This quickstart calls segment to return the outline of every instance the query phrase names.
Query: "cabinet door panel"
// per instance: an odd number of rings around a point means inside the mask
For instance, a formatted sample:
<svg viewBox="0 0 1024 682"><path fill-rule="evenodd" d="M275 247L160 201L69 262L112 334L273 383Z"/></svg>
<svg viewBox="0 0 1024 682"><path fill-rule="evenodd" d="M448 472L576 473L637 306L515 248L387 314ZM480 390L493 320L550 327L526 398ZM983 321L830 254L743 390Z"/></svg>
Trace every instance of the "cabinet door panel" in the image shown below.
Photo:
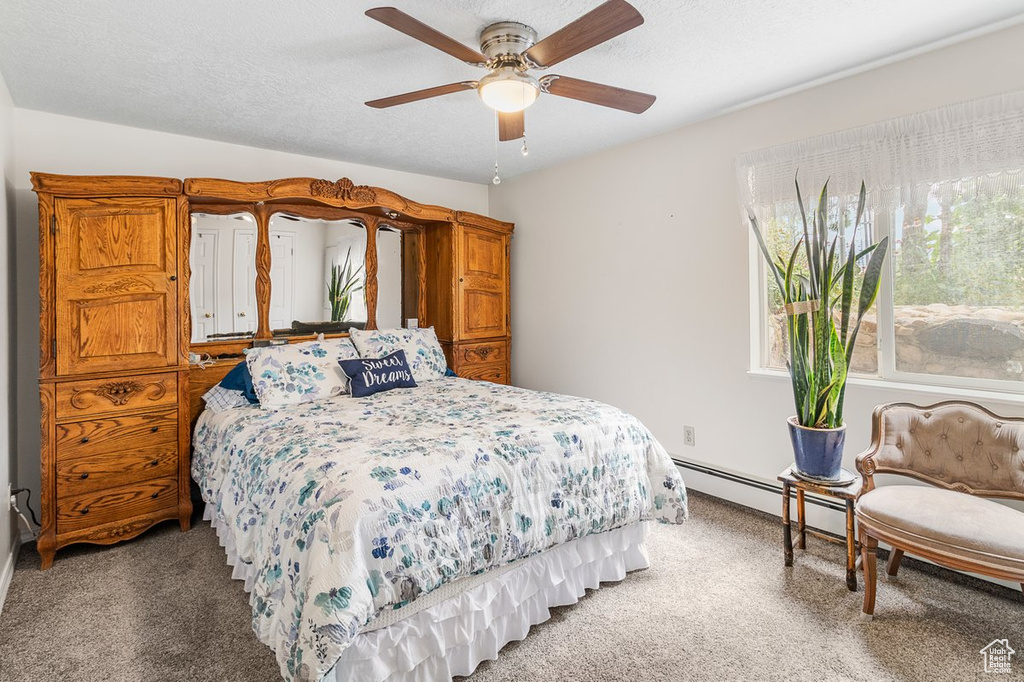
<svg viewBox="0 0 1024 682"><path fill-rule="evenodd" d="M177 231L174 199L135 198L57 199L55 203L56 223L56 318L57 370L60 375L176 365L177 357L177 285Z"/></svg>
<svg viewBox="0 0 1024 682"><path fill-rule="evenodd" d="M486 231L462 228L459 243L459 304L461 308L458 316L461 339L488 338L506 336L508 332L507 316L508 306L506 237Z"/></svg>

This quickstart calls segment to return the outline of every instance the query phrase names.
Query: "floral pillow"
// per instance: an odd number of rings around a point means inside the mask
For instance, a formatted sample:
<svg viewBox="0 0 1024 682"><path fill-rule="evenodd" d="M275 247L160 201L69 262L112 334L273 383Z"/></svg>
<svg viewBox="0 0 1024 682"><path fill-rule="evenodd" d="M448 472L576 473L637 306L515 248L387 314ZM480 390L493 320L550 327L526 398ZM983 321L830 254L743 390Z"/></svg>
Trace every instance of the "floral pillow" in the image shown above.
<svg viewBox="0 0 1024 682"><path fill-rule="evenodd" d="M426 328L375 330L350 330L351 338L361 358L378 359L400 350L404 351L414 379L417 383L444 378L447 368L447 362L433 327Z"/></svg>
<svg viewBox="0 0 1024 682"><path fill-rule="evenodd" d="M341 338L251 349L247 352L246 360L261 407L271 409L333 397L348 391L348 381L338 365L339 360L356 359L360 357L351 341L345 338Z"/></svg>

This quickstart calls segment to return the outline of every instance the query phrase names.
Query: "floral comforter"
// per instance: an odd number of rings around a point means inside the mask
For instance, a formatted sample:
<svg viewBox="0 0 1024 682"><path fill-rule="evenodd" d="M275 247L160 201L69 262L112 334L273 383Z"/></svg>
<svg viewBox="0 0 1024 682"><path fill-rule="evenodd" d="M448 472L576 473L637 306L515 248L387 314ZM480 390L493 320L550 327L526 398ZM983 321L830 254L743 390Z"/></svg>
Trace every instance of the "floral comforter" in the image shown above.
<svg viewBox="0 0 1024 682"><path fill-rule="evenodd" d="M256 570L251 596L254 631L274 652L287 680L320 680L366 623L384 608L397 608L447 582L522 558L562 543L646 519L679 524L686 516L686 490L671 460L649 431L632 415L595 401L459 379L443 379L359 399L346 396L269 411L249 407L202 415L196 428L192 473L206 500L232 537L239 559Z"/></svg>

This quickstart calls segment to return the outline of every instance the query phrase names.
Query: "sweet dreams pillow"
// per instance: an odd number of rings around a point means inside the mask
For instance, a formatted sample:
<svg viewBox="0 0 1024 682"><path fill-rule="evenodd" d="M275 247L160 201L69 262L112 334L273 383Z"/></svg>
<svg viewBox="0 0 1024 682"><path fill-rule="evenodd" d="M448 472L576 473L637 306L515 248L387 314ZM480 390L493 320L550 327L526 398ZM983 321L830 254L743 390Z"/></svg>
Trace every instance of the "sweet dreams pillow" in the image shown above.
<svg viewBox="0 0 1024 682"><path fill-rule="evenodd" d="M255 392L262 408L270 409L333 397L347 392L348 382L338 363L342 360L359 358L359 354L349 339L341 338L250 349L245 357Z"/></svg>
<svg viewBox="0 0 1024 682"><path fill-rule="evenodd" d="M362 397L397 388L412 388L417 386L403 350L399 350L379 359L340 360L339 364L350 383L350 392L353 397Z"/></svg>
<svg viewBox="0 0 1024 682"><path fill-rule="evenodd" d="M418 382L431 381L445 377L447 367L447 362L433 328L373 330L350 330L351 338L362 359L372 359L381 358L399 350L403 350L414 379Z"/></svg>

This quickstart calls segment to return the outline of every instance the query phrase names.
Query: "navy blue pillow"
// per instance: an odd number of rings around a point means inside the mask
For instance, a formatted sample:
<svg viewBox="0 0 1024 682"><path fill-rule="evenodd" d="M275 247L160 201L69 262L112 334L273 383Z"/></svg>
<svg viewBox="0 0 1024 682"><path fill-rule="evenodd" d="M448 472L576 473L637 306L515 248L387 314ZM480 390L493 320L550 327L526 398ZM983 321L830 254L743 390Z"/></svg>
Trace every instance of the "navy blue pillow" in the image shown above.
<svg viewBox="0 0 1024 682"><path fill-rule="evenodd" d="M350 392L353 397L362 397L397 388L409 388L418 386L414 380L403 349L379 359L364 359L340 360L339 364L343 372L350 379Z"/></svg>
<svg viewBox="0 0 1024 682"><path fill-rule="evenodd" d="M221 381L219 385L225 389L242 391L245 398L252 404L257 404L259 401L254 389L250 372L245 361L242 361L231 370Z"/></svg>

